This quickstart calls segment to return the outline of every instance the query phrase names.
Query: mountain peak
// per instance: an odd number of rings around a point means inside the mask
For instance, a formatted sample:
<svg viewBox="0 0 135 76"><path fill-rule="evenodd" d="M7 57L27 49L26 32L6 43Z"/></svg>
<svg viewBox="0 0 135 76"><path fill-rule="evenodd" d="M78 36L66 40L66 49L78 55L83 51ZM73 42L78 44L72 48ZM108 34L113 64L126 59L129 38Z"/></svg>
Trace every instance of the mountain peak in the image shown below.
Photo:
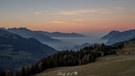
<svg viewBox="0 0 135 76"><path fill-rule="evenodd" d="M108 39L108 42L106 43L111 44L113 44L114 43L123 41L133 39L131 38L135 38L135 29L131 29L129 30L123 31L121 32L114 30L109 33L103 37L101 38L104 39Z"/></svg>
<svg viewBox="0 0 135 76"><path fill-rule="evenodd" d="M14 27L16 28L8 28L8 30L19 30L28 31L32 31L30 29L23 27L18 28Z"/></svg>
<svg viewBox="0 0 135 76"><path fill-rule="evenodd" d="M0 29L0 37L4 36L5 37L15 37L17 35L15 34L14 34L5 30L6 29Z"/></svg>
<svg viewBox="0 0 135 76"><path fill-rule="evenodd" d="M113 30L109 33L112 33L119 32L121 31Z"/></svg>
<svg viewBox="0 0 135 76"><path fill-rule="evenodd" d="M114 30L113 30L106 35L101 38L102 39L109 39L115 35L120 33L120 31Z"/></svg>

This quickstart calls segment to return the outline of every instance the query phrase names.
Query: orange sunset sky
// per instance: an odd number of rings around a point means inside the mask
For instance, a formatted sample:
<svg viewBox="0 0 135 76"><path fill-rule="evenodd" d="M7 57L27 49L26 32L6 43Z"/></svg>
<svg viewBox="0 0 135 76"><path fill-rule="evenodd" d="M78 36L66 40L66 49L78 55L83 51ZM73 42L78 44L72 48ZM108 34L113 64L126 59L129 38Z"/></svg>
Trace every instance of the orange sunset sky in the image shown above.
<svg viewBox="0 0 135 76"><path fill-rule="evenodd" d="M104 32L114 30L121 30L134 29L135 27L135 0L1 0L0 3L0 27L10 28L11 27L26 27L33 30L41 30L53 32L55 31L64 32L72 32L83 33L100 32Z"/></svg>

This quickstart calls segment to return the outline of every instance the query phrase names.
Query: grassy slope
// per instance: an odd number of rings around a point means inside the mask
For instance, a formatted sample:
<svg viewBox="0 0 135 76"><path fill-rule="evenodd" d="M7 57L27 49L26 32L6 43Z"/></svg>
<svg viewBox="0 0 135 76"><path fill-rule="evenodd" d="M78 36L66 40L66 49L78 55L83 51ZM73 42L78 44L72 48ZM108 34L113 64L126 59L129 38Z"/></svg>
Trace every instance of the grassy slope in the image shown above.
<svg viewBox="0 0 135 76"><path fill-rule="evenodd" d="M63 67L51 69L45 71L41 73L36 75L37 76L63 76L61 75L56 75L60 72L64 72L62 73L67 72L65 73L70 72L78 72L78 74L76 75L72 74L74 75L68 75L71 76L135 76L135 54L134 56L135 48L135 42L131 42L133 43L128 43L123 50L124 50L124 54L120 54L119 56L109 56L98 58L96 62L85 65L70 67Z"/></svg>

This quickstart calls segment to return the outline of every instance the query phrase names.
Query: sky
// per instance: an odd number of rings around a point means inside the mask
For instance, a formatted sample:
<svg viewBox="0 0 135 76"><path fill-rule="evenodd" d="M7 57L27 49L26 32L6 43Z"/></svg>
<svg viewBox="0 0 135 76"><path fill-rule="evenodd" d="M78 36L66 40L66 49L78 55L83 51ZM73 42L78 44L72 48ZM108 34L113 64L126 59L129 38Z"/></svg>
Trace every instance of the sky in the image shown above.
<svg viewBox="0 0 135 76"><path fill-rule="evenodd" d="M86 33L105 32L113 30L120 30L135 29L135 0L0 0L0 27L10 28L13 27L26 27L33 30L41 30L53 32L55 31L64 32L69 32Z"/></svg>

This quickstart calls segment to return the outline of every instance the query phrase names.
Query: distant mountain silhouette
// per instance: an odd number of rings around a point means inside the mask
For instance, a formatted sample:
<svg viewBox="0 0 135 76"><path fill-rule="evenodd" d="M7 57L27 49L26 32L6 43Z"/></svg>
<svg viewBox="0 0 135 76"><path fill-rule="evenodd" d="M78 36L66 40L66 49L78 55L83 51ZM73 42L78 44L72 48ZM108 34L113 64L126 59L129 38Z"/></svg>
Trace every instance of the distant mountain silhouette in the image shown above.
<svg viewBox="0 0 135 76"><path fill-rule="evenodd" d="M121 32L117 31L112 31L103 37L101 38L104 39L108 39L107 45L108 44L113 44L117 42L120 42L132 39L133 38L135 38L135 29L131 30L129 30Z"/></svg>
<svg viewBox="0 0 135 76"><path fill-rule="evenodd" d="M46 56L51 55L57 52L56 50L49 46L41 43L37 40L33 38L26 39L16 34L11 33L5 30L0 29L0 70L9 68L15 70L23 65L25 65L36 62L38 60Z"/></svg>
<svg viewBox="0 0 135 76"><path fill-rule="evenodd" d="M68 46L69 43L71 47L71 44L68 42L63 41L58 38L59 39L56 38L56 39L52 37L84 37L85 36L80 34L74 33L66 33L54 32L50 33L52 32L40 31L33 31L29 29L21 27L22 28L7 28L9 29L2 28L0 29L4 29L12 33L14 33L19 35L23 37L29 39L27 38L32 38L36 39L41 42L41 43L46 44L58 50L60 50Z"/></svg>
<svg viewBox="0 0 135 76"><path fill-rule="evenodd" d="M37 31L33 31L29 29L25 28L11 28L7 29L8 31L19 35L25 38L34 38L38 40L43 43L48 42L59 42L59 40L55 39L52 38L41 33Z"/></svg>
<svg viewBox="0 0 135 76"><path fill-rule="evenodd" d="M106 35L101 38L102 39L109 39L113 37L115 35L119 34L121 32L114 30L112 31Z"/></svg>
<svg viewBox="0 0 135 76"><path fill-rule="evenodd" d="M53 37L84 37L86 36L81 34L75 33L67 33L55 32L51 32L39 31L41 33L48 36Z"/></svg>
<svg viewBox="0 0 135 76"><path fill-rule="evenodd" d="M74 46L72 49L73 50L77 50L77 51L81 49L82 48L83 48L87 46L92 46L94 44L86 43L82 43L84 44Z"/></svg>

